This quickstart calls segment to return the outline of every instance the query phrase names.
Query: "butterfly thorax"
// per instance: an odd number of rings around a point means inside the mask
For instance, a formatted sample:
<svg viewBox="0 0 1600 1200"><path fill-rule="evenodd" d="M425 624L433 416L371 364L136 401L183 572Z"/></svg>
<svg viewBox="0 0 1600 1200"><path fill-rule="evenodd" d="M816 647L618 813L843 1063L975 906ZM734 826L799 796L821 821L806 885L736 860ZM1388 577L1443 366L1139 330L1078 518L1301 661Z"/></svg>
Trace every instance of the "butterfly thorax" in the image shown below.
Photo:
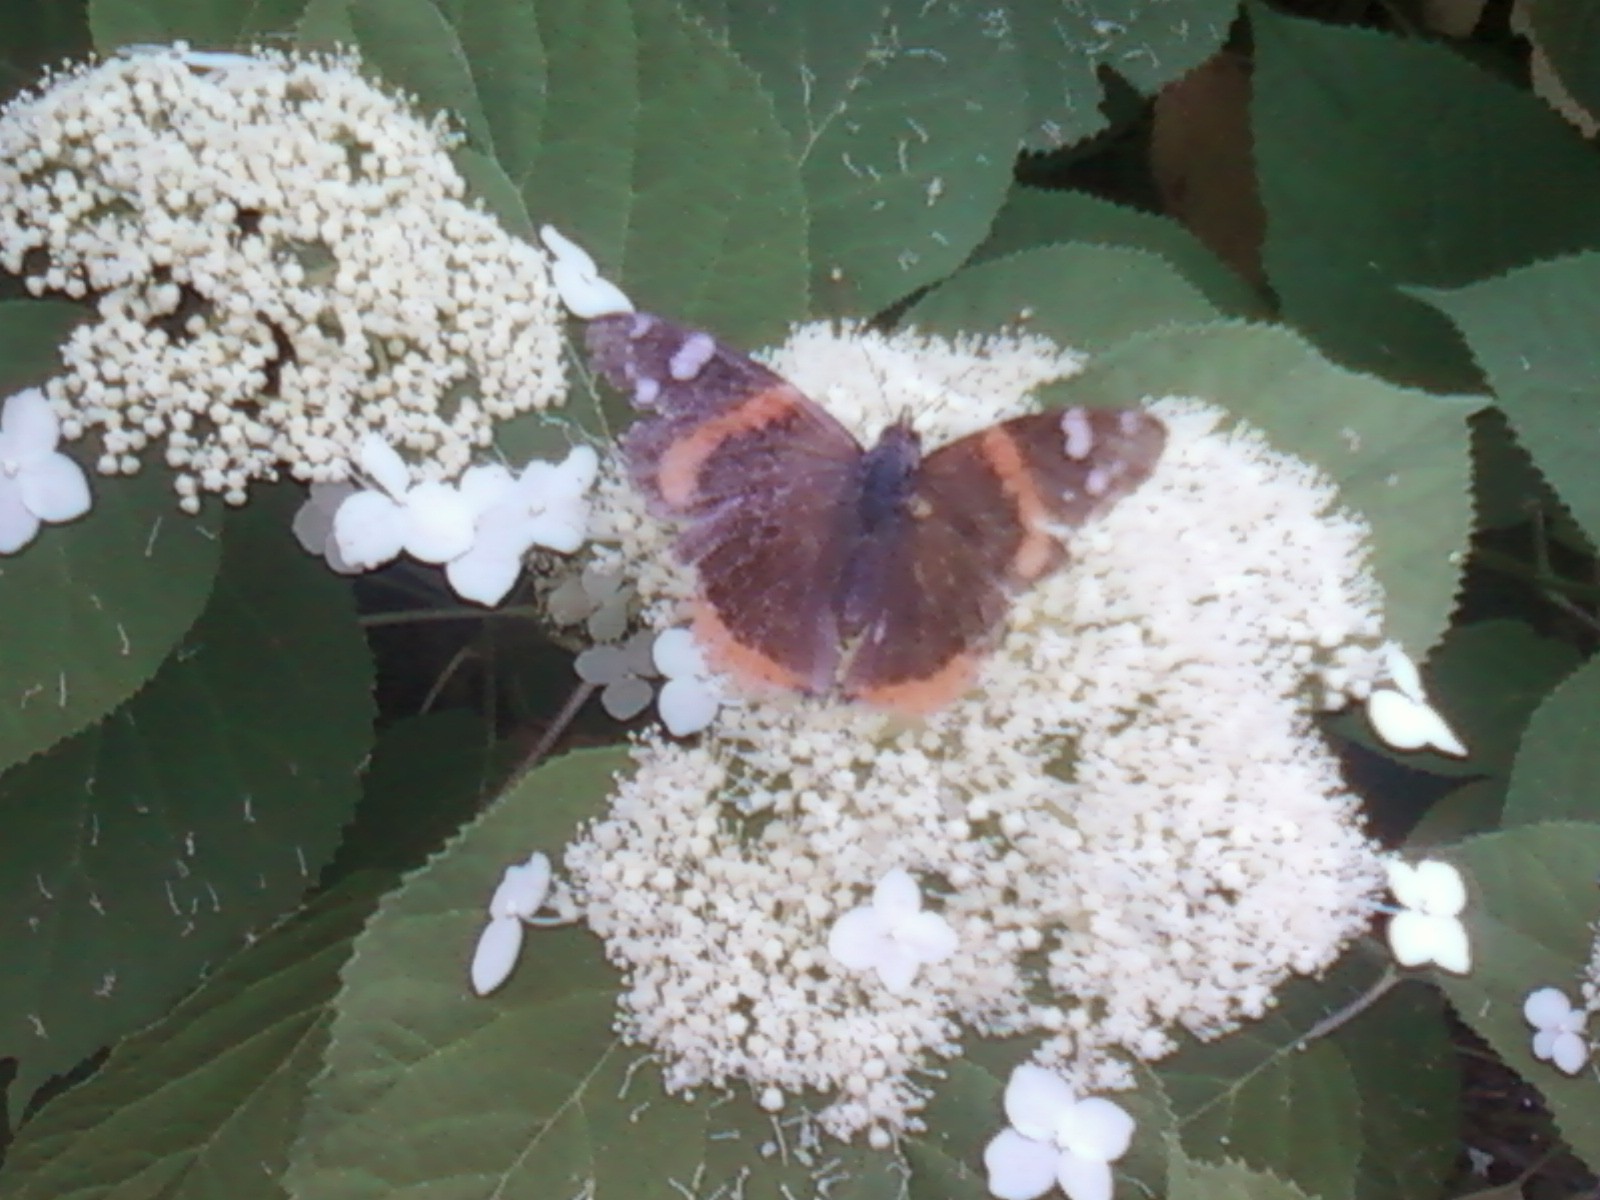
<svg viewBox="0 0 1600 1200"><path fill-rule="evenodd" d="M902 518L913 511L915 474L922 457L920 439L907 423L901 422L886 429L878 442L860 460L861 484L857 509L860 535L869 538L895 527Z"/></svg>

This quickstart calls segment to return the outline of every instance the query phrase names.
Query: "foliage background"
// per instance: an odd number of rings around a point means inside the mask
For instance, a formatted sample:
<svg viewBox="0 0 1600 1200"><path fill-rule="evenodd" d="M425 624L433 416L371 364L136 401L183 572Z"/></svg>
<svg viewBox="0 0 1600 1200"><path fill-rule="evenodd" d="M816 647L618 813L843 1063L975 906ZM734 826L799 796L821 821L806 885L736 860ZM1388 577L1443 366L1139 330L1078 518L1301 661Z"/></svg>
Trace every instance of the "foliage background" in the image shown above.
<svg viewBox="0 0 1600 1200"><path fill-rule="evenodd" d="M450 113L467 138L457 160L483 202L523 236L550 221L583 243L639 303L755 346L805 316L895 318L943 331L981 331L1019 320L1099 355L1075 395L1213 394L1331 473L1370 520L1397 635L1429 664L1431 690L1475 750L1468 762L1385 755L1350 717L1330 722L1386 840L1453 859L1470 873L1477 971L1468 979L1408 979L1327 1038L1306 1035L1384 976L1380 946L1359 946L1329 979L1295 983L1266 1021L1160 1064L1131 1101L1142 1127L1118 1186L1150 1195L1422 1199L1499 1183L1576 1195L1600 1153L1594 1077L1559 1077L1530 1058L1520 996L1543 983L1575 989L1599 906L1595 639L1600 271L1600 157L1530 85L1530 47L1505 7L1440 0L1309 0L1276 8L1217 0L791 0L0 0L0 90L26 87L46 64L132 43L358 45L375 75ZM559 845L607 792L621 732L590 711L566 735L569 752L522 776L519 769L573 686L569 655L516 604L494 615L453 608L429 574L397 567L351 587L292 545L289 492L189 522L156 473L98 482L94 519L49 534L0 568L0 1040L9 1131L0 1194L12 1199L684 1196L976 1199L1003 1078L1026 1047L981 1044L948 1071L920 1136L887 1153L801 1143L741 1096L672 1100L609 1028L615 979L586 933L548 933L509 994L468 1003L464 967L491 881L520 850ZM0 393L43 380L79 310L0 280ZM1571 101L1600 113L1600 43L1592 0L1536 0L1514 19L1540 41ZM502 428L501 446L514 460L566 445L566 430L531 417ZM585 392L568 417L601 439L621 416ZM1467 1147L1492 1155L1486 1178L1470 1175Z"/></svg>

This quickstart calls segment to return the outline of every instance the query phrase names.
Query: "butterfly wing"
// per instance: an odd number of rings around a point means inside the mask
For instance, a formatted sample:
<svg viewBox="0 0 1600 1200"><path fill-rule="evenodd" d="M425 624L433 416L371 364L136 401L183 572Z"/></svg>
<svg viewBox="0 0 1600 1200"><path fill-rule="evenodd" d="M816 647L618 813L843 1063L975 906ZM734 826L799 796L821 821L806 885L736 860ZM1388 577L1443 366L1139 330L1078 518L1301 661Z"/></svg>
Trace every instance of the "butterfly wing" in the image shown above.
<svg viewBox="0 0 1600 1200"><path fill-rule="evenodd" d="M935 450L919 467L905 518L891 534L871 543L841 602L843 626L856 643L843 680L848 695L880 706L913 713L928 712L954 699L974 681L980 660L1005 616L1012 596L1060 565L1066 555L1062 537L1137 487L1152 472L1166 441L1162 422L1140 411L1074 408L1014 418Z"/></svg>
<svg viewBox="0 0 1600 1200"><path fill-rule="evenodd" d="M695 634L713 667L744 682L822 692L832 686L840 654L834 601L850 544L840 531L851 510L862 449L845 428L781 377L708 335L647 314L620 314L597 319L588 326L588 343L595 368L647 414L626 431L621 445L629 471L657 514L684 523L676 547L680 558L697 569L700 594L695 613Z"/></svg>

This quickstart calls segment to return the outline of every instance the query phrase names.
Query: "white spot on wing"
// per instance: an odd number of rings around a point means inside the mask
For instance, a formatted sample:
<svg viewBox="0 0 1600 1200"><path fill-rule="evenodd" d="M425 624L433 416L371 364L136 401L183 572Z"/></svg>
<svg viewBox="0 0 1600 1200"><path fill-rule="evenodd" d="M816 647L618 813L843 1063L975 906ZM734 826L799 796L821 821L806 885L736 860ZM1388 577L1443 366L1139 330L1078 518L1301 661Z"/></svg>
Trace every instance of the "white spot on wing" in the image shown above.
<svg viewBox="0 0 1600 1200"><path fill-rule="evenodd" d="M1078 408L1071 408L1063 412L1060 424L1065 437L1064 450L1068 458L1075 460L1082 460L1087 458L1093 449L1095 440L1089 419L1084 411Z"/></svg>
<svg viewBox="0 0 1600 1200"><path fill-rule="evenodd" d="M702 332L698 332L689 336L671 357L668 364L669 373L674 381L685 382L695 378L715 354L716 342L711 336Z"/></svg>

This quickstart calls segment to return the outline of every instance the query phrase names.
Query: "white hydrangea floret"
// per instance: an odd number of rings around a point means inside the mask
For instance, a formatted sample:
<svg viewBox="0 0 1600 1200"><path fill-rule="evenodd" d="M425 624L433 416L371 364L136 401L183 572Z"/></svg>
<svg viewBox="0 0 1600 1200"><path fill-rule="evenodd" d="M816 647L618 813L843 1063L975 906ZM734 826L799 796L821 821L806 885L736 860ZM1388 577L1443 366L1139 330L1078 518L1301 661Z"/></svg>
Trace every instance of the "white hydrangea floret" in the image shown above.
<svg viewBox="0 0 1600 1200"><path fill-rule="evenodd" d="M155 452L172 469L181 507L198 512L203 492L243 504L251 482L289 476L306 483L344 480L367 433L407 449L424 480L455 479L491 440L496 422L562 402L566 393L560 302L544 250L509 235L467 192L450 156L455 140L443 118L420 120L407 101L372 84L353 55L300 55L258 47L241 56L160 46L64 69L0 108L0 267L23 276L29 292L93 300L93 313L62 346L63 372L45 387L70 440L95 432L105 447L98 470L127 475Z"/></svg>
<svg viewBox="0 0 1600 1200"><path fill-rule="evenodd" d="M1409 968L1431 963L1455 974L1467 974L1471 968L1470 946L1464 924L1459 919L1467 904L1467 891L1457 868L1439 860L1425 860L1413 866L1395 858L1385 864L1390 889L1401 908L1388 922L1388 941L1398 963Z"/></svg>
<svg viewBox="0 0 1600 1200"><path fill-rule="evenodd" d="M652 649L653 664L665 680L657 700L657 709L667 729L673 736L682 737L700 732L709 726L728 697L727 688L720 677L708 668L703 653L689 628L681 627L664 631L656 637Z"/></svg>
<svg viewBox="0 0 1600 1200"><path fill-rule="evenodd" d="M1574 1007L1562 991L1554 986L1533 990L1526 998L1523 1009L1525 1019L1535 1030L1532 1040L1532 1051L1538 1059L1549 1062L1567 1075L1576 1075L1588 1061L1591 1050L1586 1038L1587 1010Z"/></svg>
<svg viewBox="0 0 1600 1200"><path fill-rule="evenodd" d="M475 513L472 503L455 485L438 482L412 482L410 470L398 453L378 436L369 434L362 442L359 457L360 470L376 486L345 497L334 514L333 537L343 561L361 570L376 568L405 553L423 563L446 564L466 553L473 544Z"/></svg>
<svg viewBox="0 0 1600 1200"><path fill-rule="evenodd" d="M601 701L608 714L618 720L630 720L648 707L654 694L654 686L650 679L655 673L652 650L656 634L643 629L620 645L605 645L588 648L575 657L574 667L580 678L590 685L601 688Z"/></svg>
<svg viewBox="0 0 1600 1200"><path fill-rule="evenodd" d="M634 311L634 305L617 286L601 276L597 266L589 254L553 227L546 224L540 230L540 239L552 256L551 275L554 284L568 310L581 319L589 320L604 315Z"/></svg>
<svg viewBox="0 0 1600 1200"><path fill-rule="evenodd" d="M1041 1036L1041 1058L1062 1065L1085 1092L1130 1087L1130 1061L1160 1059L1187 1033L1209 1039L1263 1013L1286 978L1321 971L1369 927L1384 864L1314 715L1364 698L1383 676L1382 594L1369 568L1369 531L1323 473L1201 401L1169 398L1151 404L1168 428L1168 446L1149 481L1072 537L1067 565L1018 597L976 686L947 707L912 723L828 697L743 696L690 742L646 732L606 814L570 845L564 861L576 901L624 976L619 1029L660 1058L669 1092L746 1083L762 1095L827 1095L816 1122L827 1133L879 1142L918 1130L928 1074L973 1036ZM1079 370L1080 356L1033 335L951 340L822 323L802 326L762 361L836 416L865 445L910 412L928 450L1036 408L1034 390ZM899 994L829 958L829 934L860 888L898 863L943 882L939 914L961 937L949 956ZM676 536L617 469L597 483L591 551L596 569L627 572L644 626L671 631L695 610L696 578L672 551Z"/></svg>
<svg viewBox="0 0 1600 1200"><path fill-rule="evenodd" d="M959 944L956 932L941 915L923 910L920 887L907 870L897 867L886 873L875 887L869 904L846 912L832 925L827 942L829 955L851 972L875 971L884 988L893 995L908 992L922 966L947 960Z"/></svg>
<svg viewBox="0 0 1600 1200"><path fill-rule="evenodd" d="M559 625L574 625L582 622L590 638L599 643L619 640L627 629L630 606L636 593L620 569L606 568L590 562L555 586L545 599L550 618Z"/></svg>
<svg viewBox="0 0 1600 1200"><path fill-rule="evenodd" d="M91 497L84 471L77 463L57 450L61 425L40 388L29 388L8 397L0 411L0 554L13 554L34 539L42 523L65 523L85 514L91 508Z"/></svg>
<svg viewBox="0 0 1600 1200"><path fill-rule="evenodd" d="M454 591L464 599L491 606L502 601L520 575L525 555L536 546L568 554L580 548L586 536L589 508L587 495L599 469L599 458L592 447L583 445L574 447L559 465L534 459L516 476L498 463L469 469L461 479L461 492L476 513L471 547L448 563L445 574Z"/></svg>
<svg viewBox="0 0 1600 1200"><path fill-rule="evenodd" d="M304 550L324 558L331 569L340 574L354 574L362 570L345 561L334 536L334 522L337 511L345 500L360 490L355 484L347 482L314 483L309 487L307 497L292 519L292 532Z"/></svg>
<svg viewBox="0 0 1600 1200"><path fill-rule="evenodd" d="M1453 757L1467 757L1468 749L1430 702L1425 692L1417 666L1399 647L1391 643L1386 649L1386 668L1393 687L1375 688L1368 698L1366 708L1369 723L1379 738L1392 748L1406 752L1429 748Z"/></svg>
<svg viewBox="0 0 1600 1200"><path fill-rule="evenodd" d="M1033 1200L1057 1186L1072 1200L1110 1200L1114 1186L1110 1164L1125 1155L1137 1125L1131 1116L1116 1103L1099 1097L1077 1098L1068 1083L1057 1073L1026 1063L1014 1069L1005 1091L1004 1106L1010 1126L989 1142L984 1153L989 1192L1000 1200Z"/></svg>
<svg viewBox="0 0 1600 1200"><path fill-rule="evenodd" d="M524 923L534 923L549 894L552 881L551 863L546 855L536 851L527 861L507 868L487 907L489 919L478 939L470 967L470 978L475 993L481 996L489 994L501 986L510 975L520 954Z"/></svg>

